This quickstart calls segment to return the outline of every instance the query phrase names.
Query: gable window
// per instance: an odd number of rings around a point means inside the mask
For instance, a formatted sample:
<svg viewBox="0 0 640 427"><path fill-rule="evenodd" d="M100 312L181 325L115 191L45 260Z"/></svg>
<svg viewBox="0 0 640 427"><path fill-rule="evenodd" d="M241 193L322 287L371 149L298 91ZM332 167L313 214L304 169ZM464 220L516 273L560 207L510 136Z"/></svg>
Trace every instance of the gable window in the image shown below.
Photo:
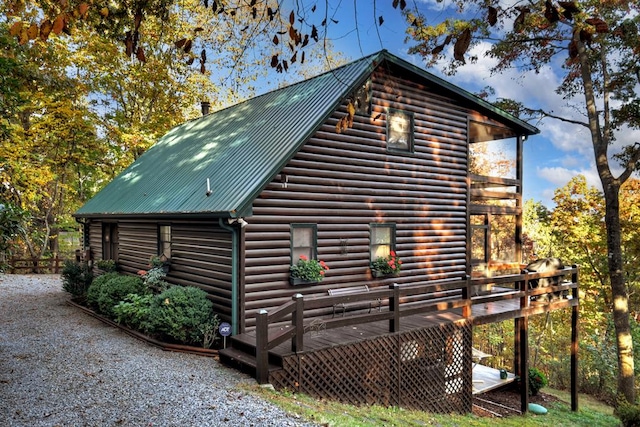
<svg viewBox="0 0 640 427"><path fill-rule="evenodd" d="M381 257L388 257L392 251L395 251L395 241L396 229L395 224L381 223L370 224L370 261L372 262Z"/></svg>
<svg viewBox="0 0 640 427"><path fill-rule="evenodd" d="M159 225L158 230L158 254L161 258L165 257L167 260L171 258L171 225Z"/></svg>
<svg viewBox="0 0 640 427"><path fill-rule="evenodd" d="M291 224L291 265L295 264L302 254L309 259L315 259L317 254L317 224Z"/></svg>
<svg viewBox="0 0 640 427"><path fill-rule="evenodd" d="M390 150L412 152L413 150L413 139L414 125L413 114L399 110L389 109L387 116L387 149Z"/></svg>

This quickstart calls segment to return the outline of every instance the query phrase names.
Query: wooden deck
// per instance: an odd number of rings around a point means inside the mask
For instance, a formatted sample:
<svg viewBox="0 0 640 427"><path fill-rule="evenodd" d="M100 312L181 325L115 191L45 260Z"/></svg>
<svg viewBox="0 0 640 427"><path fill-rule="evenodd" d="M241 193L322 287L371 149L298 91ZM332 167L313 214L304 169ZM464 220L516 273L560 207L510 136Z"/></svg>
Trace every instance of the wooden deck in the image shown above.
<svg viewBox="0 0 640 427"><path fill-rule="evenodd" d="M528 317L570 307L572 335L571 359L572 373L577 371L578 266L573 266L547 273L524 272L520 274L478 279L445 280L410 286L391 285L388 289L378 287L366 293L306 298L299 294L293 295L292 300L273 310L257 312L255 329L231 337L231 347L220 351L220 361L255 375L256 380L262 384L273 381L283 388L299 387L321 397L346 396L358 403L387 403L388 396L383 391L393 390L392 398L398 403L410 396L418 396L418 406L427 401L432 402L437 411L452 409L441 405L448 399L469 410L472 393L482 393L513 381L516 375L510 374L505 381L500 379L499 371L483 366L471 351L473 326L513 319L516 323L514 373L526 372L528 368ZM361 307L368 301L380 302L380 309L362 309L333 314L335 305ZM572 409L577 410L577 386L572 375ZM537 287L540 278L554 278L553 285ZM528 393L522 393L521 411L525 412L528 404ZM523 378L523 391L529 387L526 374ZM384 381L384 387L376 387L377 381ZM390 381L390 375L398 375L398 380ZM443 393L451 393L442 401Z"/></svg>
<svg viewBox="0 0 640 427"><path fill-rule="evenodd" d="M359 324L327 329L325 321L338 319L343 317L338 314L335 318L327 319L315 319L305 323L305 331L303 343L303 348L294 352L290 342L286 341L270 350L271 354L281 358L296 353L312 352L317 350L374 338L389 333L389 324L387 320ZM566 299L560 299L548 302L531 302L529 308L521 308L519 298L477 303L471 305L471 319L474 325L478 325L521 317L526 314L533 315L577 305L578 300ZM465 320L461 309L450 309L452 310L415 315L403 318L398 332L402 332L429 327L439 324ZM512 293L513 289L505 288L493 288L491 292L479 297L483 300L494 297L499 297L507 293ZM255 346L256 338L256 329L234 338ZM282 325L269 328L269 335L284 335L294 326ZM388 309L383 307L382 312Z"/></svg>

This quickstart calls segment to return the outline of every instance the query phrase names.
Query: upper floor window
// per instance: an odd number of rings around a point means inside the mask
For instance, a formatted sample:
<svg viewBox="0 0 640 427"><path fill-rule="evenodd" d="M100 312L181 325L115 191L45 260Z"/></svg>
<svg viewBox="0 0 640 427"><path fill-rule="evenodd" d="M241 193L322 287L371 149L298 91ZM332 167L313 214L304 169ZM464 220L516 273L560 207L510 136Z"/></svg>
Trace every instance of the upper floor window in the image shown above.
<svg viewBox="0 0 640 427"><path fill-rule="evenodd" d="M159 225L158 230L158 254L161 258L165 257L167 260L171 258L171 225Z"/></svg>
<svg viewBox="0 0 640 427"><path fill-rule="evenodd" d="M317 228L316 224L291 224L291 261L292 265L296 263L302 254L309 259L315 259L317 254Z"/></svg>
<svg viewBox="0 0 640 427"><path fill-rule="evenodd" d="M404 111L390 109L387 114L387 149L392 150L411 152L413 151L413 144L414 122L412 114Z"/></svg>

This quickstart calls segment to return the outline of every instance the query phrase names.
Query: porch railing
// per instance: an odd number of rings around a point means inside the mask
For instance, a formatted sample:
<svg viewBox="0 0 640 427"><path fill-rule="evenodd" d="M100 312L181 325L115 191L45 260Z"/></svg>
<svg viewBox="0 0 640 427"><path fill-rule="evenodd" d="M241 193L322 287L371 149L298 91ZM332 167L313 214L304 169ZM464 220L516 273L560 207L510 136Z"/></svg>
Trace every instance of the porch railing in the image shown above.
<svg viewBox="0 0 640 427"><path fill-rule="evenodd" d="M402 286L394 284L387 289L374 289L366 293L335 296L323 296L306 299L300 294L294 295L291 301L270 312L263 310L258 311L256 327L256 378L259 383L268 383L268 352L282 343L290 340L292 353L304 350L305 318L305 311L330 309L336 305L364 301L378 300L382 301L383 310L322 319L324 330L388 320L390 333L399 332L403 317L461 309L462 318L472 318L472 305L515 299L520 299L519 309L523 315L570 306L578 306L578 266L574 265L563 269L544 273L525 272L521 274L472 279L468 276L460 279L433 281L424 284ZM530 286L530 282L546 278L559 278L559 284L534 288ZM492 285L499 290L485 295L476 294L473 290L482 285ZM531 299L539 300L544 298L550 301L554 300L552 309L547 305L531 306ZM568 298L558 301L557 297L565 294ZM279 328L269 328L275 324L283 325Z"/></svg>

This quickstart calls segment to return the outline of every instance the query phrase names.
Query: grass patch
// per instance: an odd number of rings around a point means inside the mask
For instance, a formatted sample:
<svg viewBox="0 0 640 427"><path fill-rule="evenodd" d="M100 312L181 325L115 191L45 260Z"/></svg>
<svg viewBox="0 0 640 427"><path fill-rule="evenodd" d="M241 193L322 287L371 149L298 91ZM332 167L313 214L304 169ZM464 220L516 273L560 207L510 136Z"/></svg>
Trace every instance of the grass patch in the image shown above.
<svg viewBox="0 0 640 427"><path fill-rule="evenodd" d="M398 426L479 427L495 427L552 426L557 427L582 425L592 427L601 427L620 426L620 421L612 415L612 408L585 395L579 395L580 408L578 412L572 412L569 404L564 401L569 394L545 388L544 392L564 400L548 405L549 414L539 416L531 414L502 418L485 418L472 415L442 415L393 407L371 406L358 407L325 400L320 400L301 394L275 391L265 387L253 386L249 391L275 404L291 414L296 414L306 421L332 427Z"/></svg>

